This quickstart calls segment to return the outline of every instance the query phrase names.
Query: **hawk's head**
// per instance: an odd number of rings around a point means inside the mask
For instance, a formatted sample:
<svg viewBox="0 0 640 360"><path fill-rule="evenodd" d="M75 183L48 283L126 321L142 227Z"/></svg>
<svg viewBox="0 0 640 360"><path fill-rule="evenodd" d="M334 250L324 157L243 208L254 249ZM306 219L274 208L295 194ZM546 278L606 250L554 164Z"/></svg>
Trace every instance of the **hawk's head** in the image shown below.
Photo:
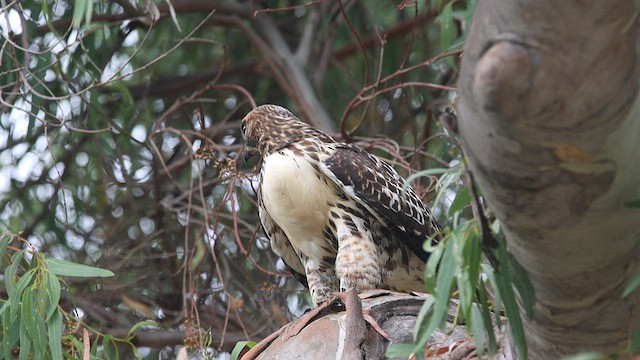
<svg viewBox="0 0 640 360"><path fill-rule="evenodd" d="M258 154L263 157L288 145L294 142L302 140L310 136L325 137L332 140L329 136L323 133L317 129L301 121L287 109L276 105L261 105L249 112L244 118L241 123L241 132L244 143L244 152L245 160L249 155Z"/></svg>

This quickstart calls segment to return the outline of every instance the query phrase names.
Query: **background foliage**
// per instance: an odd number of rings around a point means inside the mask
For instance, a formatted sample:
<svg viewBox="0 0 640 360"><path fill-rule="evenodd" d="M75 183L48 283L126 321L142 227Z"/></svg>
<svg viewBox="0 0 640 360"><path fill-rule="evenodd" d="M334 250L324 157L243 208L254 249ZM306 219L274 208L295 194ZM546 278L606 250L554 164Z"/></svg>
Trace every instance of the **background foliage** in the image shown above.
<svg viewBox="0 0 640 360"><path fill-rule="evenodd" d="M432 206L443 225L457 225L472 217L468 190L459 197L452 213L449 209L463 183L460 178L461 154L450 138L455 132L455 122L439 123L441 111L453 101L459 54L474 1L313 1L306 3L282 1L216 1L210 0L136 1L3 1L0 19L3 41L0 57L0 230L4 235L4 284L0 298L9 300L11 282L23 280L31 270L52 284L61 279L59 307L42 307L44 322L57 315L64 324L63 352L80 354L90 342L92 354L173 358L184 344L212 355L229 352L238 341L259 340L307 309L308 295L272 253L260 229L255 204L255 165L236 161L241 146L238 134L239 121L255 104L274 103L286 106L306 121L389 159L404 176L428 168L454 169L453 175L436 190L434 173L414 178L413 184ZM116 275L109 278L57 277L40 254L49 259L61 259L108 269ZM30 278L24 285L35 291L46 286Z"/></svg>

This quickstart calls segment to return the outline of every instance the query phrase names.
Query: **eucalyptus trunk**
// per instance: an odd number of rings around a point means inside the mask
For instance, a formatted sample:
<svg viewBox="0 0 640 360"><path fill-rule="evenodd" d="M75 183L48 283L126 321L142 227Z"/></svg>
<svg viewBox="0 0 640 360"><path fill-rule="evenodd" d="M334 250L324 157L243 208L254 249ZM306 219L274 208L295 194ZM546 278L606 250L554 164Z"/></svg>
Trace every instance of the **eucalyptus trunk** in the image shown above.
<svg viewBox="0 0 640 360"><path fill-rule="evenodd" d="M640 7L638 1L570 1L530 0L508 1L484 0L479 2L465 50L461 68L459 111L461 136L475 176L486 199L502 224L510 251L528 272L536 292L535 316L524 319L530 359L550 359L587 350L596 350L607 354L624 352L632 335L640 326L640 290L622 300L621 293L628 281L640 268L640 209L624 205L640 197L640 101L638 96L638 18Z"/></svg>

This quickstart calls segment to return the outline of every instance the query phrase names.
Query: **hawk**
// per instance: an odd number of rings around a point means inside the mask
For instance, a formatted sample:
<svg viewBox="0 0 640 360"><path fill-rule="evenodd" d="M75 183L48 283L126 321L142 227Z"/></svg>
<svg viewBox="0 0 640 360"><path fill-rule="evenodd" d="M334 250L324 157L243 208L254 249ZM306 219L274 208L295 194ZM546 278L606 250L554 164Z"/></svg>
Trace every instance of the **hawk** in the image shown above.
<svg viewBox="0 0 640 360"><path fill-rule="evenodd" d="M390 165L355 145L337 141L327 134L301 121L288 110L277 105L262 105L249 112L241 122L241 131L244 142L245 157L258 153L262 158L258 198L261 223L273 250L288 266L296 278L309 287L314 306L318 306L337 291L361 291L381 288L404 292L424 290L423 269L428 255L423 249L423 242L430 236L439 233L439 227L426 206L410 187L403 190L405 181Z"/></svg>

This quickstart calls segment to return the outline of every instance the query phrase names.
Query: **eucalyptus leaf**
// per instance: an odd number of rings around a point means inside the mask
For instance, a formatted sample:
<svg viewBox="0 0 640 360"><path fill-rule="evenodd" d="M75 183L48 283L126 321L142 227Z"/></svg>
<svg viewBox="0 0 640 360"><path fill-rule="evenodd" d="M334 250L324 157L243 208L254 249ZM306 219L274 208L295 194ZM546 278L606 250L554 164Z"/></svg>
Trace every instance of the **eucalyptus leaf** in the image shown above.
<svg viewBox="0 0 640 360"><path fill-rule="evenodd" d="M509 275L509 271L502 271L495 274L496 282L501 295L505 310L509 320L509 326L512 338L518 354L518 359L527 360L527 347L522 320L520 314L519 308L512 285L512 281ZM503 265L506 263L504 254L507 252L503 252L503 256L499 259Z"/></svg>
<svg viewBox="0 0 640 360"><path fill-rule="evenodd" d="M252 341L240 341L235 344L235 345L231 353L231 359L234 360L240 359L240 356L242 352L245 348L249 348L249 349L253 348L256 344L256 342Z"/></svg>
<svg viewBox="0 0 640 360"><path fill-rule="evenodd" d="M51 317L57 310L60 299L61 293L61 288L60 283L58 279L55 275L50 272L47 272L46 285L46 309L45 320L48 321Z"/></svg>
<svg viewBox="0 0 640 360"><path fill-rule="evenodd" d="M452 7L454 2L448 2L443 8L440 14L440 21L441 25L440 30L440 44L443 51L449 48L453 43L455 37L454 30L454 26L452 12Z"/></svg>
<svg viewBox="0 0 640 360"><path fill-rule="evenodd" d="M24 306L24 304L20 304L24 295L25 290L28 289L35 274L35 269L31 269L24 274L17 283L13 292L9 297L10 307L10 316L12 319L18 316L21 306Z"/></svg>
<svg viewBox="0 0 640 360"><path fill-rule="evenodd" d="M139 328L146 326L154 326L152 327L158 326L156 322L152 320L146 320L138 322L131 327L127 334L127 338L128 338L132 337Z"/></svg>
<svg viewBox="0 0 640 360"><path fill-rule="evenodd" d="M436 276L439 263L445 248L443 239L443 242L433 247L429 257L426 264L424 272L425 274L425 285L428 293L435 293L436 280Z"/></svg>
<svg viewBox="0 0 640 360"><path fill-rule="evenodd" d="M421 338L428 324L429 318L432 312L433 306L435 304L435 300L433 296L428 296L425 300L416 318L416 325L414 329L414 338L417 339ZM411 350L414 351L414 349Z"/></svg>
<svg viewBox="0 0 640 360"><path fill-rule="evenodd" d="M640 285L640 271L635 274L627 284L622 294L622 298L626 297L636 290Z"/></svg>
<svg viewBox="0 0 640 360"><path fill-rule="evenodd" d="M487 284L482 280L480 280L479 289L479 300L481 308L481 314L484 328L487 335L488 343L488 348L489 354L493 355L497 351L498 347L493 324L491 317L492 312L489 305L487 290ZM496 322L500 325L500 319L499 312L495 314L496 318Z"/></svg>
<svg viewBox="0 0 640 360"><path fill-rule="evenodd" d="M112 335L106 335L102 341L103 353L104 358L109 359L118 359L119 357L117 344L116 344Z"/></svg>
<svg viewBox="0 0 640 360"><path fill-rule="evenodd" d="M412 355L412 351L415 345L412 344L391 344L388 348L385 354L386 358L408 358Z"/></svg>
<svg viewBox="0 0 640 360"><path fill-rule="evenodd" d="M38 339L38 335L37 326L35 323L35 319L37 316L33 304L33 300L35 296L35 288L28 288L22 293L20 306L22 323L23 323L28 334L32 339Z"/></svg>
<svg viewBox="0 0 640 360"><path fill-rule="evenodd" d="M579 354L571 356L565 357L561 360L608 360L611 358L603 354L596 352L584 352Z"/></svg>
<svg viewBox="0 0 640 360"><path fill-rule="evenodd" d="M508 262L511 272L513 284L517 290L526 315L532 318L535 304L535 291L533 286L526 271L517 260L517 259L510 254L508 254Z"/></svg>
<svg viewBox="0 0 640 360"><path fill-rule="evenodd" d="M16 276L22 257L24 253L24 250L22 250L14 253L11 257L9 266L5 269L4 273L5 279L4 277L5 287L8 295L10 298L13 294L13 290L15 285L17 281Z"/></svg>
<svg viewBox="0 0 640 360"><path fill-rule="evenodd" d="M4 265L4 260L6 251L8 244L12 241L13 237L8 235L0 235L0 267L1 269Z"/></svg>
<svg viewBox="0 0 640 360"><path fill-rule="evenodd" d="M46 268L52 273L59 276L82 277L110 277L115 276L114 273L108 270L75 263L64 260L56 259L46 259Z"/></svg>
<svg viewBox="0 0 640 360"><path fill-rule="evenodd" d="M89 2L93 0L75 0L73 4L73 8L72 21L71 23L74 28L79 28L84 18Z"/></svg>
<svg viewBox="0 0 640 360"><path fill-rule="evenodd" d="M47 328L49 347L51 354L52 359L62 359L62 316L60 312L56 307L52 314L50 316L47 321Z"/></svg>
<svg viewBox="0 0 640 360"><path fill-rule="evenodd" d="M46 330L46 326L41 314L35 312L33 316L33 320L35 327L36 335L33 340L34 340L34 349L36 350L36 354L48 354L47 348L48 346L48 335Z"/></svg>
<svg viewBox="0 0 640 360"><path fill-rule="evenodd" d="M482 358L484 351L484 335L485 331L484 320L482 313L477 304L473 304L471 308L471 316L470 323L475 347L478 358Z"/></svg>
<svg viewBox="0 0 640 360"><path fill-rule="evenodd" d="M471 196L468 187L465 186L458 191L448 210L448 215L451 216L456 213L460 211L466 207L471 203Z"/></svg>
<svg viewBox="0 0 640 360"><path fill-rule="evenodd" d="M33 338L29 333L24 322L21 322L19 329L19 344L20 348L19 359L22 360L30 360L32 356L31 351L32 340ZM12 356L7 359L13 358Z"/></svg>
<svg viewBox="0 0 640 360"><path fill-rule="evenodd" d="M630 344L630 353L636 355L640 355L640 329L637 329L635 333L633 335Z"/></svg>
<svg viewBox="0 0 640 360"><path fill-rule="evenodd" d="M632 200L624 203L625 206L631 208L640 208L640 199L635 199L637 200Z"/></svg>
<svg viewBox="0 0 640 360"><path fill-rule="evenodd" d="M20 319L21 318L17 317L16 321L12 321L11 316L4 315L0 317L2 324L2 337L0 337L2 341L3 347L3 354L5 359L11 359L11 351L15 344L19 341L21 325L20 324Z"/></svg>
<svg viewBox="0 0 640 360"><path fill-rule="evenodd" d="M433 305L433 312L426 322L426 326L418 339L413 353L420 353L422 349L427 343L430 337L437 328L441 326L446 318L450 303L450 295L456 271L456 261L455 257L454 246L447 246L444 251L443 257L438 270L437 279L436 290L434 294L435 301Z"/></svg>

